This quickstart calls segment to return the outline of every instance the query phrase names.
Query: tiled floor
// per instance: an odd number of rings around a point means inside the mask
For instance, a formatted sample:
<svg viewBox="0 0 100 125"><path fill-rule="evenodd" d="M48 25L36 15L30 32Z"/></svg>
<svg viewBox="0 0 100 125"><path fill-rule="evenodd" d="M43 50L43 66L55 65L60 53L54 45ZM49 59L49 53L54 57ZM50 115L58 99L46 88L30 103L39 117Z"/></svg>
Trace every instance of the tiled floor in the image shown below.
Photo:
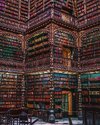
<svg viewBox="0 0 100 125"><path fill-rule="evenodd" d="M47 123L43 121L40 119L36 122L33 124L31 125L70 125L69 122L70 121L66 118L64 119L57 119L56 118L55 123ZM70 118L72 119L72 123L74 123L71 125L83 125L82 122L82 120L78 120L77 118ZM15 120L13 125L20 125L18 124L20 123L16 121ZM33 122L38 118L33 117L35 118L32 118L32 122ZM23 124L19 124L21 125L23 125ZM29 125L30 125L30 124L29 123Z"/></svg>
<svg viewBox="0 0 100 125"><path fill-rule="evenodd" d="M56 120L54 124L44 122L40 120L35 123L34 125L69 125L69 122L67 118L66 119ZM75 119L77 118L72 118L72 121L73 125L83 125L81 120Z"/></svg>

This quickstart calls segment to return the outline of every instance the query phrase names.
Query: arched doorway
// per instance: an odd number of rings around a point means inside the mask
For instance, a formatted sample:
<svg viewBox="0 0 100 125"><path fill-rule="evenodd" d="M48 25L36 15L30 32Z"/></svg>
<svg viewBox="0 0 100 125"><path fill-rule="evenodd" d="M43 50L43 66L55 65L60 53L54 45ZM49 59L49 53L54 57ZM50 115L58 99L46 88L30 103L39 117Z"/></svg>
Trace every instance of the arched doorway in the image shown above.
<svg viewBox="0 0 100 125"><path fill-rule="evenodd" d="M72 94L70 91L66 92L68 91L62 91L62 108L64 115L68 116L67 115L67 114L70 115L72 115Z"/></svg>

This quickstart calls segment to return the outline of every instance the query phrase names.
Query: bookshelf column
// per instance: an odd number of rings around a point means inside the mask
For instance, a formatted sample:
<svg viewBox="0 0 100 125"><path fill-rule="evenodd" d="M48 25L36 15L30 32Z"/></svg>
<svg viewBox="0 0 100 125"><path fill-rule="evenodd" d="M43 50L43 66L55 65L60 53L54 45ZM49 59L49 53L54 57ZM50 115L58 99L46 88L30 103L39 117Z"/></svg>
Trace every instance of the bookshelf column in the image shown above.
<svg viewBox="0 0 100 125"><path fill-rule="evenodd" d="M30 0L28 0L28 21L30 18ZM29 27L29 22L28 24L28 29Z"/></svg>
<svg viewBox="0 0 100 125"><path fill-rule="evenodd" d="M81 85L81 81L80 74L78 74L78 89L79 97L79 101L78 112L78 116L81 117L82 117L82 96L81 91L82 93Z"/></svg>
<svg viewBox="0 0 100 125"><path fill-rule="evenodd" d="M77 0L73 0L74 9L74 13L76 17L77 15Z"/></svg>
<svg viewBox="0 0 100 125"><path fill-rule="evenodd" d="M50 91L49 89L50 93L50 108L53 109L54 109L54 91L53 93L54 89L53 82L52 70L54 69L50 68Z"/></svg>
<svg viewBox="0 0 100 125"><path fill-rule="evenodd" d="M21 11L21 0L19 0L19 19L20 21Z"/></svg>
<svg viewBox="0 0 100 125"><path fill-rule="evenodd" d="M25 107L25 79L23 74L22 83L22 107Z"/></svg>
<svg viewBox="0 0 100 125"><path fill-rule="evenodd" d="M51 24L51 28L50 37L50 43L51 47L50 58L50 84L51 84L50 88L51 86L50 91L50 96L51 94L50 102L50 106L52 110L54 107L54 87L53 74L53 36L54 28L53 24Z"/></svg>
<svg viewBox="0 0 100 125"><path fill-rule="evenodd" d="M82 115L82 94L81 81L81 75L82 74L78 73L78 99L79 97L78 101L79 99L78 111L78 115L81 119ZM81 43L80 38L81 40L81 35L82 34L78 33L78 68L80 71L80 55L81 57L80 53Z"/></svg>

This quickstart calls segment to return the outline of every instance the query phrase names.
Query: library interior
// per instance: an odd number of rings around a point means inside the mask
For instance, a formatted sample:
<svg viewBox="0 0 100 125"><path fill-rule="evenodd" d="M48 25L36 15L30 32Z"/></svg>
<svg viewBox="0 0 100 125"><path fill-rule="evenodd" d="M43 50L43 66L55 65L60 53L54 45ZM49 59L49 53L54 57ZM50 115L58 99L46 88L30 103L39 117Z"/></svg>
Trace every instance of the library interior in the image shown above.
<svg viewBox="0 0 100 125"><path fill-rule="evenodd" d="M14 123L14 120L22 118L22 122L26 115L29 118L35 117L47 122L55 122L55 119L59 119L75 117L82 119L84 125L100 125L100 1L98 0L0 0L0 125L20 125ZM23 114L25 115L23 119Z"/></svg>

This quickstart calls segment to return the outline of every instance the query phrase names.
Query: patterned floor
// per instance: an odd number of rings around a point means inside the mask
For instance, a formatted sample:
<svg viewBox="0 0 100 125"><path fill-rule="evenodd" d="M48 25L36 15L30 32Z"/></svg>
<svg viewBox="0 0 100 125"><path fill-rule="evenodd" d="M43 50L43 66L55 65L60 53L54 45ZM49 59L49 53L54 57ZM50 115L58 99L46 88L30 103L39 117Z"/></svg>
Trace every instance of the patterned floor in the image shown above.
<svg viewBox="0 0 100 125"><path fill-rule="evenodd" d="M57 119L55 120L55 123L47 123L43 121L42 120L35 117L32 118L32 122L36 121L36 122L31 125L71 125L69 124L69 120L66 117L65 119ZM82 124L82 120L78 120L77 118L71 118L72 119L72 125L84 125ZM14 120L12 124L9 124L9 125L26 125L22 123L19 124L19 120L17 119L17 120ZM37 119L38 119L38 120ZM37 121L36 120L37 120ZM4 124L3 124L4 125ZM30 124L29 124L30 125Z"/></svg>
<svg viewBox="0 0 100 125"><path fill-rule="evenodd" d="M51 123L53 124L44 122L41 120L37 121L34 125L69 125L69 120L67 118L65 119L58 120L58 118L55 122L55 124ZM83 125L81 120L75 119L77 118L72 118L72 121L73 125Z"/></svg>

